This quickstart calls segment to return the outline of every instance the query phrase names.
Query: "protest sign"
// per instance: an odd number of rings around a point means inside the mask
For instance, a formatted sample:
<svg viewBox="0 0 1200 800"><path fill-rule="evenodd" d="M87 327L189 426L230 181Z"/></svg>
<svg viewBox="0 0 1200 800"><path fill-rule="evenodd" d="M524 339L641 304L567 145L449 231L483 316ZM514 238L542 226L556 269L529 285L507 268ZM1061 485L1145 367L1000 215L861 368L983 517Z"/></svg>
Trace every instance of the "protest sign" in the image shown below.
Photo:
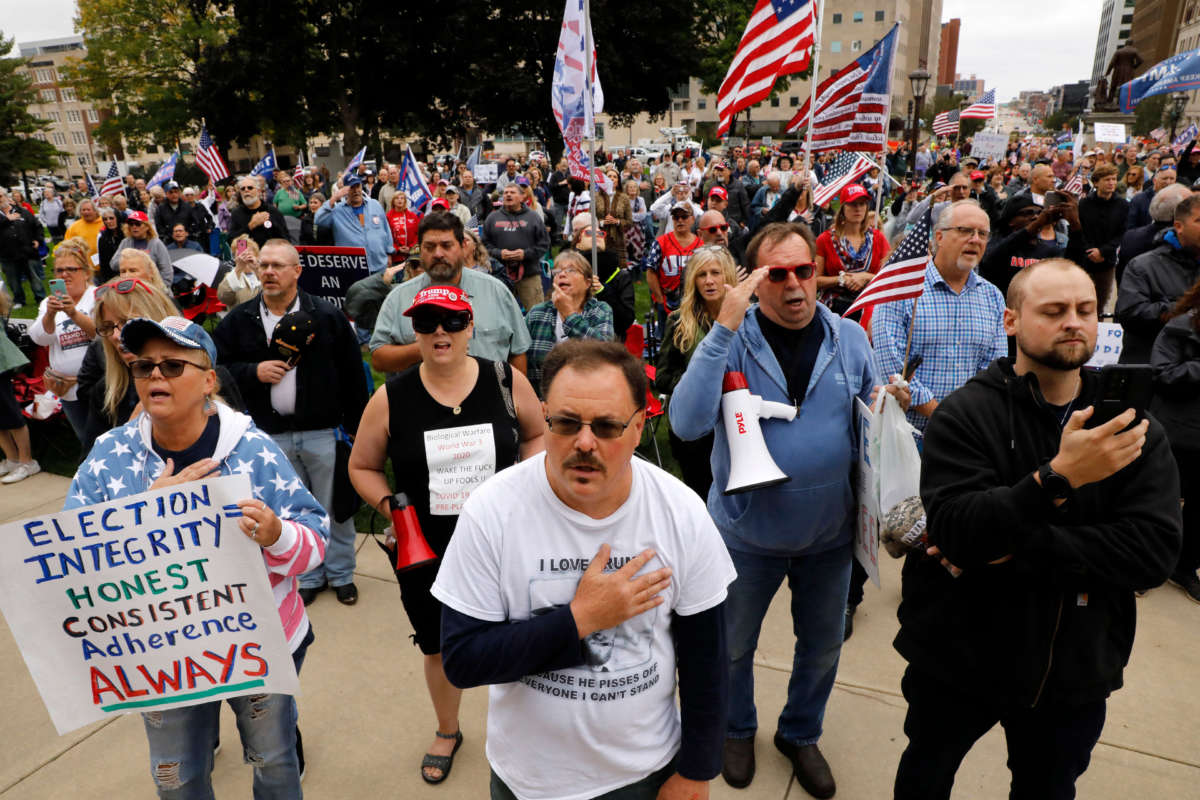
<svg viewBox="0 0 1200 800"><path fill-rule="evenodd" d="M1118 363L1123 344L1123 328L1119 323L1100 322L1095 349L1092 357L1085 366L1098 368L1106 365Z"/></svg>
<svg viewBox="0 0 1200 800"><path fill-rule="evenodd" d="M871 409L860 399L855 399L855 407L859 446L857 473L857 498L858 510L854 541L854 555L878 588L881 584L878 562L879 532L878 485L869 453L874 415Z"/></svg>
<svg viewBox="0 0 1200 800"><path fill-rule="evenodd" d="M321 246L297 246L302 269L298 282L299 288L311 295L323 298L340 308L350 285L370 275L365 248Z"/></svg>
<svg viewBox="0 0 1200 800"><path fill-rule="evenodd" d="M298 680L276 607L260 548L240 531L237 501L253 496L248 476L232 475L178 485L0 526L8 554L0 563L0 606L59 735L119 712L162 710L249 694L298 693ZM122 476L113 474L109 485L123 482Z"/></svg>
<svg viewBox="0 0 1200 800"><path fill-rule="evenodd" d="M473 171L473 176L477 184L495 184L498 178L498 164L494 163L479 163L474 166Z"/></svg>
<svg viewBox="0 0 1200 800"><path fill-rule="evenodd" d="M982 161L986 159L996 162L1004 157L1009 140L1008 134L981 132L973 135L970 155Z"/></svg>
<svg viewBox="0 0 1200 800"><path fill-rule="evenodd" d="M1105 123L1097 122L1095 125L1095 141L1100 142L1125 143L1126 139L1126 129L1124 124L1116 123Z"/></svg>

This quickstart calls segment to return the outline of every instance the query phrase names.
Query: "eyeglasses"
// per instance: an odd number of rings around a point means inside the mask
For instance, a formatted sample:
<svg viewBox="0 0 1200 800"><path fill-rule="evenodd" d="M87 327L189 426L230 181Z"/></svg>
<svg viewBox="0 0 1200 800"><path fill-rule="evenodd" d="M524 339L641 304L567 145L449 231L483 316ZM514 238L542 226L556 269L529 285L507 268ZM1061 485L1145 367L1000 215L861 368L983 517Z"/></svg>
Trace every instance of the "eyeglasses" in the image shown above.
<svg viewBox="0 0 1200 800"><path fill-rule="evenodd" d="M106 284L97 288L95 295L98 298L103 297L108 291L114 291L119 294L127 294L133 291L135 287L139 286L144 290L148 292L152 292L151 288L144 282L138 278L129 278L118 281L114 284Z"/></svg>
<svg viewBox="0 0 1200 800"><path fill-rule="evenodd" d="M457 312L433 313L417 313L412 316L412 324L415 332L423 334L430 334L435 333L439 326L447 333L456 333L465 330L472 318L468 312L459 311Z"/></svg>
<svg viewBox="0 0 1200 800"><path fill-rule="evenodd" d="M770 282L775 283L782 283L786 281L789 274L794 274L799 281L807 280L813 277L815 266L812 262L792 265L785 265L768 267L767 277Z"/></svg>
<svg viewBox="0 0 1200 800"><path fill-rule="evenodd" d="M80 267L55 267L53 272L57 275L64 275L75 272L80 272L84 269Z"/></svg>
<svg viewBox="0 0 1200 800"><path fill-rule="evenodd" d="M145 223L135 220L128 220L126 224L130 227L140 227Z"/></svg>
<svg viewBox="0 0 1200 800"><path fill-rule="evenodd" d="M637 409L631 417L624 423L614 420L602 418L585 421L570 416L546 416L545 420L550 431L556 435L571 436L578 434L584 425L589 427L594 436L601 439L616 439L622 435L636 416L643 409Z"/></svg>
<svg viewBox="0 0 1200 800"><path fill-rule="evenodd" d="M724 232L728 231L730 227L729 224L719 224L702 228L702 230L709 232L711 235L719 231Z"/></svg>
<svg viewBox="0 0 1200 800"><path fill-rule="evenodd" d="M981 240L986 241L989 239L990 231L967 226L952 226L947 228L964 237L969 239L974 235L978 236Z"/></svg>
<svg viewBox="0 0 1200 800"><path fill-rule="evenodd" d="M163 378L171 379L179 377L187 366L192 366L205 371L207 368L185 359L168 358L158 362L145 359L141 359L131 362L129 366L132 375L135 379L142 380L150 378L157 367Z"/></svg>
<svg viewBox="0 0 1200 800"><path fill-rule="evenodd" d="M121 329L128 321L127 319L123 319L118 322L104 322L97 326L97 333L102 336L106 337L110 336L115 332Z"/></svg>

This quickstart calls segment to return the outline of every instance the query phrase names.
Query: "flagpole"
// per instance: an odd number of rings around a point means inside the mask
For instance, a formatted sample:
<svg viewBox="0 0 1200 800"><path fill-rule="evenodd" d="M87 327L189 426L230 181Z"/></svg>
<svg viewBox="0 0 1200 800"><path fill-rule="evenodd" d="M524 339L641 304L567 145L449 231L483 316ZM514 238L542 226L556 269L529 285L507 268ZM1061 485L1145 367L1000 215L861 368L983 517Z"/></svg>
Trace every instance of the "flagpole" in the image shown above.
<svg viewBox="0 0 1200 800"><path fill-rule="evenodd" d="M812 167L811 154L813 130L816 108L816 100L819 77L819 58L821 45L824 14L824 7L823 2L817 6L818 0L813 0L817 13L817 22L814 39L812 65L812 72L810 78L810 94L808 127L805 144L803 169L811 171Z"/></svg>
<svg viewBox="0 0 1200 800"><path fill-rule="evenodd" d="M585 120L591 120L591 126L586 132L589 137L589 208L591 223L591 264L593 277L598 274L597 259L597 224L595 180L596 167L595 158L595 134L594 89L592 79L594 46L590 21L590 0L583 0L583 20L585 31L585 44L584 74L585 88Z"/></svg>

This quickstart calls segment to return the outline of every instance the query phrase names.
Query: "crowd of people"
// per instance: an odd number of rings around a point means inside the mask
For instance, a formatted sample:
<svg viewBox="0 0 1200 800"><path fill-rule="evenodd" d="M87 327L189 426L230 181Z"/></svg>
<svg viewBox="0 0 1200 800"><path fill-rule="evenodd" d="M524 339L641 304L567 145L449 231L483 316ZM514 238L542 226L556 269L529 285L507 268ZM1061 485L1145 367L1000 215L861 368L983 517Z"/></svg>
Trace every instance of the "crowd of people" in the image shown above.
<svg viewBox="0 0 1200 800"><path fill-rule="evenodd" d="M241 529L260 545L297 670L315 636L304 609L328 588L344 606L356 604L353 508L337 492L338 447L350 449L346 474L362 502L385 515L411 505L435 560L412 570L397 562L399 530L383 540L423 662L436 732L419 768L426 783L445 782L463 741L457 718L462 688L488 685L491 798L704 798L714 777L743 788L755 779L757 715L752 664L765 612L786 578L796 636L792 671L772 741L809 795L833 797L837 781L818 745L838 663L868 576L853 556L859 427L854 406L888 392L906 413L921 452L925 535L906 557L897 648L908 663L901 688L909 707L895 797L949 797L957 768L975 741L998 722L1007 729L1014 796L1072 798L1132 649L1136 595L1170 580L1200 604L1200 436L1200 192L1200 149L1173 152L1152 143L1074 154L1051 138L1025 137L992 162L948 141L896 152L821 207L813 193L834 178L830 152L806 160L765 148L639 158L601 151L589 182L541 154L506 159L493 185L453 158L421 165L433 198L415 209L394 163L332 177L317 169L240 177L224 188L153 187L131 177L123 193L95 200L46 190L37 210L0 191L1 315L26 302L39 305L27 335L50 354L43 377L85 450L67 504L74 507L250 466L255 476ZM232 701L260 797L298 797L305 764L294 699L271 695ZM146 724L154 780L162 798L207 791L218 703L162 712ZM764 447L789 480L727 494L734 454L721 403L731 378L766 400L795 408L795 420L763 420ZM1103 386L1089 363L1104 316L1123 326L1122 364L1149 365L1154 402L1090 425ZM39 471L11 379L27 355L0 340L0 482L15 483ZM301 290L299 243L362 247L371 275L348 288L343 308ZM173 261L198 251L225 255L216 292L225 310L206 327L182 316ZM910 234L927 257L922 294L844 316ZM662 402L680 481L636 455L653 404ZM94 476L117 442L135 478L115 490ZM643 281L653 310L639 322L635 291ZM55 281L43 282L41 250L52 253Z"/></svg>

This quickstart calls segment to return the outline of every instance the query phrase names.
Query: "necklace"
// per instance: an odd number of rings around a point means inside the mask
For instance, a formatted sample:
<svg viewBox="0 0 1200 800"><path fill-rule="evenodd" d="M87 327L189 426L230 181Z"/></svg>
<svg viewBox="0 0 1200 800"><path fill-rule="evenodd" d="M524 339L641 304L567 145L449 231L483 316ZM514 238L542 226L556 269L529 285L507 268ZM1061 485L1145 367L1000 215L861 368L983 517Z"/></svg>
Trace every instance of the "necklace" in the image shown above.
<svg viewBox="0 0 1200 800"><path fill-rule="evenodd" d="M1065 407L1061 415L1057 415L1060 429L1061 428L1065 427L1066 422L1072 410L1076 398L1072 398Z"/></svg>

